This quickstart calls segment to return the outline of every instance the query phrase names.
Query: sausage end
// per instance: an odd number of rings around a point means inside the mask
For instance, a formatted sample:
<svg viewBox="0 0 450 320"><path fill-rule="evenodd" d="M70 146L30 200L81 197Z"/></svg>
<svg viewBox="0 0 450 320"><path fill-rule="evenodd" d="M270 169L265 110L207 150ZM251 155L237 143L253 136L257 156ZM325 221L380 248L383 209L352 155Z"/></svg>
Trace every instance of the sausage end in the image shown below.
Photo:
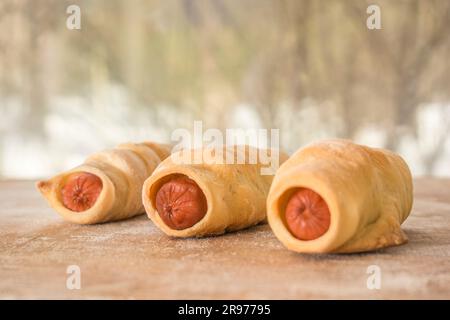
<svg viewBox="0 0 450 320"><path fill-rule="evenodd" d="M288 229L293 236L300 240L308 241L316 239L320 237L328 231L330 224L330 212L327 204L319 194L310 189L304 188L297 188L292 194L287 203L285 211L285 221Z"/></svg>
<svg viewBox="0 0 450 320"><path fill-rule="evenodd" d="M61 190L61 198L64 206L68 209L75 212L82 212L88 210L96 203L97 199L101 192L103 187L102 180L97 176L93 174L85 172L77 172L68 176L64 185Z"/></svg>
<svg viewBox="0 0 450 320"><path fill-rule="evenodd" d="M156 199L155 203L158 214L165 224L172 229L179 230L190 228L201 220L206 215L207 209L207 203L205 195L198 185L191 179L186 176L175 176L163 184L156 193Z"/></svg>

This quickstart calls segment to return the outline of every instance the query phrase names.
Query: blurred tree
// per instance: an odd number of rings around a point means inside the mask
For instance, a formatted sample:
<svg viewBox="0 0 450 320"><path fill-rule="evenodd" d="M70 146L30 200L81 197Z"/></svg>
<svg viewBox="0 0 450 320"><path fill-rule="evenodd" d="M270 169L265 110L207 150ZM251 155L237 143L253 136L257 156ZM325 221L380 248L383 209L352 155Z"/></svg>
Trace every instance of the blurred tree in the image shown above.
<svg viewBox="0 0 450 320"><path fill-rule="evenodd" d="M384 131L386 147L399 151L405 138L414 140L426 172L433 173L438 160L444 156L450 128L444 128L437 133L431 147L422 148L419 112L423 106L435 103L442 105L442 120L449 126L446 109L449 102L450 66L450 2L441 0L408 0L396 1L380 0L382 30L369 30L366 26L368 0L249 0L245 1L219 0L89 0L42 0L5 0L0 3L0 105L2 113L13 114L6 102L12 98L20 101L14 125L0 125L0 130L29 138L46 140L44 122L49 113L67 114L62 105L55 102L56 97L76 96L81 110L88 110L92 115L74 119L73 122L88 122L99 137L109 135L101 125L108 122L112 126L157 126L169 134L177 126L191 127L193 119L203 119L207 126L225 129L232 123L237 106L246 105L253 109L261 126L268 128L280 128L282 133L289 136L285 147L292 150L312 139L334 136L356 139L367 126L374 126ZM82 12L82 29L77 32L65 29L66 7L70 4L79 4ZM114 95L118 91L123 93L123 101Z"/></svg>

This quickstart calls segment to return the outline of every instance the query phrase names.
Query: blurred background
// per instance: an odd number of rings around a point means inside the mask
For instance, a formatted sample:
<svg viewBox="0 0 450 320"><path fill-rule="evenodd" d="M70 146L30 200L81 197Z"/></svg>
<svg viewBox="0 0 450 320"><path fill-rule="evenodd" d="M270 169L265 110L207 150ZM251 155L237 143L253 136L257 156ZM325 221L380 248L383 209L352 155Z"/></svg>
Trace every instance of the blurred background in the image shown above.
<svg viewBox="0 0 450 320"><path fill-rule="evenodd" d="M129 140L137 141L147 139L170 141L171 132L177 128L192 128L194 120L202 120L205 128L280 128L282 147L291 152L314 140L333 137L350 138L358 142L392 149L404 155L415 175L450 176L450 0L410 0L385 1L339 0L156 0L152 1L98 0L81 1L43 0L1 0L0 5L0 178L32 178L50 175L80 163L87 154ZM366 25L367 8L372 3L381 7L382 30L369 30ZM73 3L81 7L81 30L66 29L67 7Z"/></svg>

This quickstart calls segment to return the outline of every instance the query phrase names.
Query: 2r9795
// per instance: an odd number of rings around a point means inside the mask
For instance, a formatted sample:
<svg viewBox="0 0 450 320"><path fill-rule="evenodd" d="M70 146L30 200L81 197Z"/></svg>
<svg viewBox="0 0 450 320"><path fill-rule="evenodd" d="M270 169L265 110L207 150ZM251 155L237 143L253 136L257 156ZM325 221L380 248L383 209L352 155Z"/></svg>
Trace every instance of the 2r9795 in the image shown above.
<svg viewBox="0 0 450 320"><path fill-rule="evenodd" d="M270 305L251 305L245 304L243 305L222 305L222 314L225 315L230 315L251 314L256 314L260 315L264 314L266 315L270 314Z"/></svg>

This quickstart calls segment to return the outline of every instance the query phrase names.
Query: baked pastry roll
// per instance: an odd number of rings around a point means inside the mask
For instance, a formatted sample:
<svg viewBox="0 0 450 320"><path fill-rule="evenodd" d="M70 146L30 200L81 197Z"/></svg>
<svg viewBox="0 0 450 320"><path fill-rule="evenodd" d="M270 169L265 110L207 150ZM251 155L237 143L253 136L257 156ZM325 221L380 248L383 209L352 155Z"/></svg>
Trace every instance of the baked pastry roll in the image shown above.
<svg viewBox="0 0 450 320"><path fill-rule="evenodd" d="M82 165L57 175L46 181L39 181L36 186L51 206L65 219L71 222L81 224L91 224L119 220L135 216L144 212L141 198L142 186L146 178L150 175L160 162L170 155L171 146L149 142L141 143L126 143L109 150L102 151L89 156Z"/></svg>
<svg viewBox="0 0 450 320"><path fill-rule="evenodd" d="M260 155L264 154L273 160L277 168L279 163L287 159L286 155L278 150L264 149L258 149L248 146L227 146L216 152L215 148L210 148L183 150L175 153L161 163L151 176L145 181L142 194L144 206L148 216L162 231L168 235L176 237L196 237L220 234L245 228L255 225L266 220L266 208L265 203L274 172L270 175L263 175L265 166ZM183 152L193 161L180 161ZM253 161L249 161L254 154L258 155ZM193 159L210 159L196 162Z"/></svg>
<svg viewBox="0 0 450 320"><path fill-rule="evenodd" d="M307 253L323 253L332 252L343 253L368 251L405 243L407 238L400 226L410 213L413 200L413 187L411 173L405 161L398 155L387 150L367 147L344 140L331 140L312 144L296 152L279 168L273 182L267 199L268 221L277 238L290 250Z"/></svg>

